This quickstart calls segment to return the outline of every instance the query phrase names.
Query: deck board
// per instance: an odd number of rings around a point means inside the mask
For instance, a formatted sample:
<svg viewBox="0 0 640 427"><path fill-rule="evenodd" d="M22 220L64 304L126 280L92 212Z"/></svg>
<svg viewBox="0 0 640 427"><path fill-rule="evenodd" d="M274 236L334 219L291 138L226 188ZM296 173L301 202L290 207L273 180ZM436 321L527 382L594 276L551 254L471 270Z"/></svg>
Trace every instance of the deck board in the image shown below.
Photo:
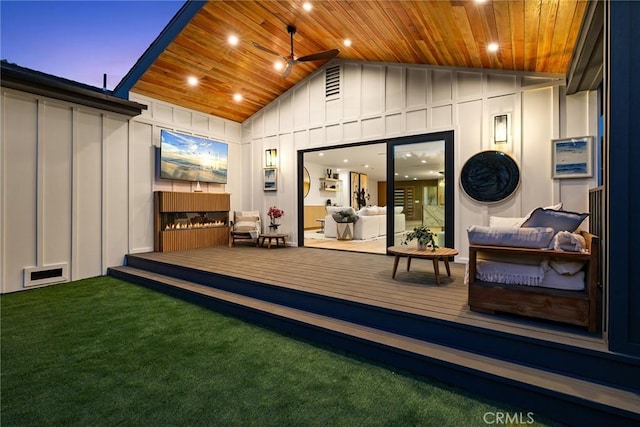
<svg viewBox="0 0 640 427"><path fill-rule="evenodd" d="M589 334L580 328L555 324L507 315L493 315L471 312L467 305L467 287L464 283L465 265L451 262L451 278L441 273L441 286L436 285L431 260L412 259L411 271L406 272L406 260L401 260L395 280L391 278L394 257L379 254L359 253L311 248L259 248L241 245L233 248L223 247L213 247L174 252L134 254L141 258L184 266L204 271L317 294L463 324L478 327L604 352L608 351L603 338L596 334Z"/></svg>

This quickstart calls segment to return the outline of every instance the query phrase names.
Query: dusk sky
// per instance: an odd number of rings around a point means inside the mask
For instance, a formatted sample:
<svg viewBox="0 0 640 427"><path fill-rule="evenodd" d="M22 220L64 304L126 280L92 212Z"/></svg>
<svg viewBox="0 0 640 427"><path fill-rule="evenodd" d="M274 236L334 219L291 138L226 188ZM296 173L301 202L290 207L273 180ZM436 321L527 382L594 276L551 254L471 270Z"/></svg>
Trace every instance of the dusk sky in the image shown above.
<svg viewBox="0 0 640 427"><path fill-rule="evenodd" d="M103 84L103 73L107 74L107 88L111 90L117 85L186 1L165 0L161 1L14 1L0 0L0 58L17 65L101 88Z"/></svg>

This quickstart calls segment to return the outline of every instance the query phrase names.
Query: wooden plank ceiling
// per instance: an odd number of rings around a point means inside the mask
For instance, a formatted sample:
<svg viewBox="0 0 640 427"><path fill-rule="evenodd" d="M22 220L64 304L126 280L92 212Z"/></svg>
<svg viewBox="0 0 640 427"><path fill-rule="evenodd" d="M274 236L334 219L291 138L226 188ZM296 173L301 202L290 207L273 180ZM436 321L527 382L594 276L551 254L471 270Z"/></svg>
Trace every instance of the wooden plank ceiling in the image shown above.
<svg viewBox="0 0 640 427"><path fill-rule="evenodd" d="M303 10L303 0L281 1L216 0L207 2L151 65L132 88L134 92L241 123L323 65L326 61L297 63L287 79L281 77L282 72L274 69L275 56L254 47L252 41L287 57L290 53L290 39L286 25L295 25L294 54L298 57L329 49L341 49L335 61L343 60L432 65L566 74L588 1L566 0L501 0L481 2L470 0L405 1L398 0L366 1L325 0L312 2L311 12ZM187 76L197 76L200 84L192 87L187 84ZM228 44L228 37L233 34L240 38L236 47ZM498 43L499 51L491 54L486 47L493 42ZM244 99L239 102L232 100L235 93L241 93ZM353 44L347 48L342 42L349 38Z"/></svg>

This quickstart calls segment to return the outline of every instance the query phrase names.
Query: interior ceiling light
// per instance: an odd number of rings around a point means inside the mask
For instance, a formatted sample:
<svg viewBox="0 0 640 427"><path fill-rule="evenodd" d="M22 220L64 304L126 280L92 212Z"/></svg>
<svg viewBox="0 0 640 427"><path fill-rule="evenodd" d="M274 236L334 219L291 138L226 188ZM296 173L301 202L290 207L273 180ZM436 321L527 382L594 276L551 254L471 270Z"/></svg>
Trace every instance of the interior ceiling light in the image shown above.
<svg viewBox="0 0 640 427"><path fill-rule="evenodd" d="M233 97L234 101L238 102L242 101L243 97L241 94L237 93L233 95Z"/></svg>
<svg viewBox="0 0 640 427"><path fill-rule="evenodd" d="M276 61L274 64L274 69L278 71L282 70L284 66L282 62Z"/></svg>
<svg viewBox="0 0 640 427"><path fill-rule="evenodd" d="M345 39L343 43L345 45L343 46L350 47L352 43L353 42L349 39Z"/></svg>
<svg viewBox="0 0 640 427"><path fill-rule="evenodd" d="M198 84L198 80L197 78L193 76L189 76L187 79L188 84L191 86L196 86Z"/></svg>
<svg viewBox="0 0 640 427"><path fill-rule="evenodd" d="M228 38L228 43L233 46L234 46L238 45L239 41L238 37L235 35L230 35Z"/></svg>
<svg viewBox="0 0 640 427"><path fill-rule="evenodd" d="M324 152L321 152L317 155L321 156L324 156Z"/></svg>
<svg viewBox="0 0 640 427"><path fill-rule="evenodd" d="M344 159L343 161L344 163L348 163L348 159Z"/></svg>
<svg viewBox="0 0 640 427"><path fill-rule="evenodd" d="M309 2L304 2L303 5L303 9L308 12L312 10L313 7L311 3Z"/></svg>
<svg viewBox="0 0 640 427"><path fill-rule="evenodd" d="M490 43L487 48L489 52L497 52L499 48L499 47L498 43Z"/></svg>

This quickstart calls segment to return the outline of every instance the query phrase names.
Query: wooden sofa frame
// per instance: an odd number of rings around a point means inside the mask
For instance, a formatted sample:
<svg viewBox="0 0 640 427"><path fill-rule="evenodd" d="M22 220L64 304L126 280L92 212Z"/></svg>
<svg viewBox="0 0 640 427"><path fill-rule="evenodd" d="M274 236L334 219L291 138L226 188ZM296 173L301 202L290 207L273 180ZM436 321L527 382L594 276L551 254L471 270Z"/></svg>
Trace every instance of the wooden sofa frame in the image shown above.
<svg viewBox="0 0 640 427"><path fill-rule="evenodd" d="M510 247L475 245L469 245L469 271L468 302L471 311L486 313L504 312L567 323L586 327L592 333L597 331L597 322L599 237L581 230L588 252L584 253L558 251L546 249L534 249ZM581 291L564 290L533 286L511 285L481 281L476 278L476 267L478 253L515 255L522 257L544 257L572 261L585 261L585 288Z"/></svg>

